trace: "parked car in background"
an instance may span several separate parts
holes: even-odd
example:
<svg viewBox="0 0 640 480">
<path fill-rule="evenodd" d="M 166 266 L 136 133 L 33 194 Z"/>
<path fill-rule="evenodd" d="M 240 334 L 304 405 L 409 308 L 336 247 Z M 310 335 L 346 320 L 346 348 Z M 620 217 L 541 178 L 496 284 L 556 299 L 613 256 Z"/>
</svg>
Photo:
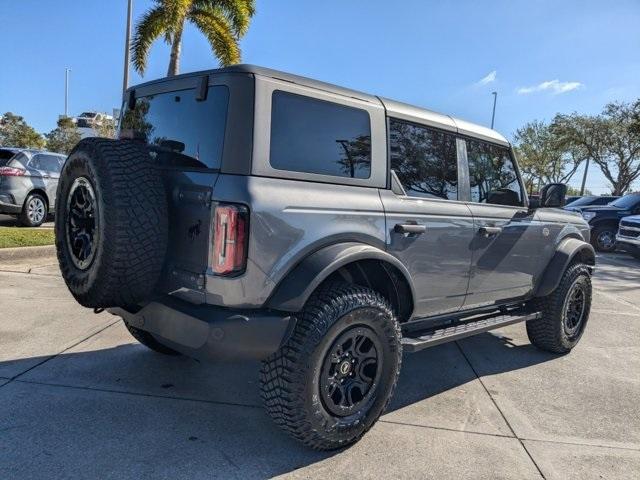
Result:
<svg viewBox="0 0 640 480">
<path fill-rule="evenodd" d="M 567 201 L 567 204 L 565 205 L 565 209 L 573 211 L 581 211 L 583 207 L 591 206 L 595 206 L 606 205 L 616 200 L 621 197 L 615 196 L 604 196 L 588 196 L 580 197 L 575 200 L 571 202 Z"/>
<path fill-rule="evenodd" d="M 633 216 L 629 216 L 622 219 L 620 223 L 618 233 L 616 237 L 616 241 L 619 247 L 634 256 L 635 258 L 640 259 L 640 215 Z"/>
<path fill-rule="evenodd" d="M 16 216 L 22 226 L 35 227 L 41 225 L 46 219 L 48 213 L 54 211 L 57 185 L 61 169 L 66 157 L 56 153 L 28 149 L 0 148 L 0 213 Z"/>
<path fill-rule="evenodd" d="M 620 220 L 624 217 L 640 214 L 640 193 L 633 193 L 619 198 L 607 205 L 601 206 L 589 206 L 583 208 L 579 211 L 591 227 L 591 242 L 596 250 L 603 252 L 610 252 L 615 250 L 616 246 L 616 237 Z"/>
<path fill-rule="evenodd" d="M 584 198 L 581 196 L 567 196 L 565 200 L 565 205 L 572 203 L 581 198 Z"/>
</svg>

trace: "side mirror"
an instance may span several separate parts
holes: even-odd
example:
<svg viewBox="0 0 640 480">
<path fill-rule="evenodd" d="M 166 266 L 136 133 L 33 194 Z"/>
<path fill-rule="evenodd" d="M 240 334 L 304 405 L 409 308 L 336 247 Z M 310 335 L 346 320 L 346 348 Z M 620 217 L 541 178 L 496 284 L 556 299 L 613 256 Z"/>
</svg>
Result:
<svg viewBox="0 0 640 480">
<path fill-rule="evenodd" d="M 558 183 L 547 184 L 542 190 L 540 198 L 540 208 L 559 208 L 564 207 L 566 195 L 568 188 L 566 184 Z"/>
</svg>

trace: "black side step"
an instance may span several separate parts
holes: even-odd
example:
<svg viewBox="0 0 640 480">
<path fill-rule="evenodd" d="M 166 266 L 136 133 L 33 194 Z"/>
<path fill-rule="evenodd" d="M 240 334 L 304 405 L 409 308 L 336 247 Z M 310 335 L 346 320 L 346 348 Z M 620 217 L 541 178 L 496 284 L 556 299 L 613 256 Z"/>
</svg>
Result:
<svg viewBox="0 0 640 480">
<path fill-rule="evenodd" d="M 404 352 L 416 352 L 425 348 L 460 339 L 516 323 L 537 319 L 541 317 L 541 312 L 517 312 L 488 317 L 484 316 L 480 319 L 445 327 L 435 329 L 425 332 L 421 332 L 417 337 L 403 337 L 402 342 Z"/>
</svg>

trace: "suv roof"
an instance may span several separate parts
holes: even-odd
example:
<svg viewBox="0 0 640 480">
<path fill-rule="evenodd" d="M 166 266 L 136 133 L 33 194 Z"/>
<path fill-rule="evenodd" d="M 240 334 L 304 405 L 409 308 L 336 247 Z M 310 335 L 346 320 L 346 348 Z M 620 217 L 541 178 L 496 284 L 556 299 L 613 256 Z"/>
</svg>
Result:
<svg viewBox="0 0 640 480">
<path fill-rule="evenodd" d="M 26 148 L 6 147 L 0 146 L 0 150 L 6 151 L 10 151 L 15 154 L 19 153 L 38 154 L 44 154 L 57 156 L 66 157 L 66 155 L 50 151 L 30 148 Z"/>
<path fill-rule="evenodd" d="M 248 64 L 241 64 L 228 67 L 182 74 L 172 77 L 166 77 L 134 86 L 130 90 L 153 84 L 168 82 L 183 78 L 215 74 L 232 73 L 245 73 L 267 77 L 345 96 L 376 104 L 382 103 L 391 115 L 400 117 L 448 130 L 502 144 L 509 145 L 508 140 L 501 134 L 489 128 L 426 109 L 350 89 L 305 77 L 267 68 Z"/>
</svg>

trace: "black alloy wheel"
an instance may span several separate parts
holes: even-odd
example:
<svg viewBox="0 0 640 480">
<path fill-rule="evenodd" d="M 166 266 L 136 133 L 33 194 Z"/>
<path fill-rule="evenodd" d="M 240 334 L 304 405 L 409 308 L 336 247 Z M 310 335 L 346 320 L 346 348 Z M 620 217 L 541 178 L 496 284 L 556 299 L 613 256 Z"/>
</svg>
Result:
<svg viewBox="0 0 640 480">
<path fill-rule="evenodd" d="M 320 389 L 322 401 L 327 410 L 339 417 L 351 415 L 368 402 L 380 377 L 381 370 L 378 365 L 381 360 L 382 348 L 378 337 L 373 330 L 365 326 L 358 326 L 343 332 L 335 341 L 325 356 L 320 377 Z"/>
<path fill-rule="evenodd" d="M 67 199 L 67 223 L 66 230 L 69 252 L 74 265 L 81 270 L 85 270 L 90 266 L 95 254 L 96 248 L 98 224 L 97 204 L 94 189 L 87 177 L 77 177 L 71 187 Z"/>
</svg>

